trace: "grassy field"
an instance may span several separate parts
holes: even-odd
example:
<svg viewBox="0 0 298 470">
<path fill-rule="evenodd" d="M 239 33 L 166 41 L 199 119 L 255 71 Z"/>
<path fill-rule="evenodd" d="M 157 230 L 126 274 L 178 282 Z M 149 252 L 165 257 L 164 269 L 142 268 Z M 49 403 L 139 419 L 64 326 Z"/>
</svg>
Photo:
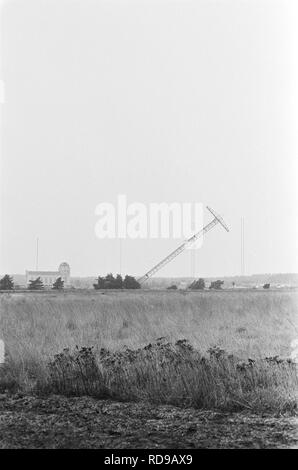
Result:
<svg viewBox="0 0 298 470">
<path fill-rule="evenodd" d="M 0 336 L 5 340 L 7 358 L 3 382 L 7 386 L 11 383 L 22 389 L 31 389 L 37 386 L 44 390 L 51 389 L 61 393 L 106 395 L 124 399 L 148 399 L 159 402 L 188 403 L 203 407 L 230 406 L 232 402 L 248 408 L 259 403 L 260 408 L 266 407 L 293 408 L 295 399 L 296 370 L 286 362 L 264 361 L 265 357 L 279 356 L 285 359 L 291 354 L 291 341 L 298 337 L 298 324 L 297 317 L 298 293 L 294 291 L 250 291 L 196 292 L 165 292 L 161 291 L 105 292 L 82 291 L 65 293 L 45 293 L 1 294 Z M 54 362 L 53 357 L 65 348 L 69 350 Z M 93 347 L 92 353 L 88 354 L 82 347 Z M 241 361 L 245 361 L 244 368 L 241 373 Z M 253 372 L 247 367 L 253 363 Z M 203 356 L 207 357 L 207 363 L 202 361 Z M 154 343 L 152 347 L 146 348 L 149 343 Z M 156 343 L 159 337 L 165 338 Z M 78 386 L 78 373 L 81 381 Z"/>
</svg>

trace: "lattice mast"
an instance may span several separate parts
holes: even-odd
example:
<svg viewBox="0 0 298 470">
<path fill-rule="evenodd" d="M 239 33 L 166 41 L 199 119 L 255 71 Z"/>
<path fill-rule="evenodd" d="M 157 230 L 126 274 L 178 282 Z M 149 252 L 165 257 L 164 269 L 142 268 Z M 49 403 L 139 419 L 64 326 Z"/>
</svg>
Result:
<svg viewBox="0 0 298 470">
<path fill-rule="evenodd" d="M 194 243 L 197 239 L 201 237 L 219 223 L 221 224 L 226 231 L 230 231 L 229 230 L 222 217 L 216 214 L 214 210 L 207 206 L 207 208 L 214 217 L 214 219 L 210 222 L 198 232 L 192 236 L 184 242 L 179 246 L 165 258 L 156 265 L 144 275 L 137 280 L 141 284 L 148 280 L 151 277 L 158 271 L 180 254 L 184 251 L 186 247 Z"/>
</svg>

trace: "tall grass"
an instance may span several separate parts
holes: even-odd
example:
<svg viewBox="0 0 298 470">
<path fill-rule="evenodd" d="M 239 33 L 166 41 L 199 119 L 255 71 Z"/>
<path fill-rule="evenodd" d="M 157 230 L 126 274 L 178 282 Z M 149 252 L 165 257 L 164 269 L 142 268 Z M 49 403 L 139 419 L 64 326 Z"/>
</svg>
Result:
<svg viewBox="0 0 298 470">
<path fill-rule="evenodd" d="M 264 411 L 285 412 L 294 412 L 297 408 L 296 392 L 298 383 L 296 365 L 290 360 L 281 360 L 276 357 L 254 360 L 243 361 L 219 348 L 212 348 L 203 356 L 185 340 L 179 340 L 175 344 L 166 342 L 163 337 L 156 341 L 136 350 L 129 349 L 112 353 L 104 348 L 96 355 L 92 348 L 77 348 L 73 351 L 65 350 L 48 363 L 46 375 L 36 377 L 35 391 L 43 394 L 56 393 L 71 396 L 90 395 L 95 397 L 134 401 L 144 400 L 159 404 L 172 404 L 178 406 L 191 406 L 208 409 Z"/>
<path fill-rule="evenodd" d="M 2 385 L 25 389 L 63 389 L 62 383 L 49 374 L 49 366 L 56 354 L 68 347 L 67 361 L 62 355 L 69 372 L 75 363 L 74 348 L 91 347 L 96 366 L 80 375 L 76 374 L 76 380 L 67 380 L 68 393 L 82 392 L 79 377 L 86 377 L 86 384 L 95 376 L 95 393 L 113 395 L 119 398 L 151 399 L 158 402 L 189 403 L 199 406 L 230 407 L 238 402 L 243 406 L 275 407 L 281 409 L 293 406 L 296 371 L 287 361 L 275 364 L 262 360 L 266 357 L 278 355 L 286 359 L 290 353 L 290 343 L 297 335 L 297 293 L 293 292 L 204 292 L 200 293 L 156 292 L 83 293 L 7 294 L 1 296 L 0 334 L 6 345 L 7 359 L 5 378 L 2 372 Z M 160 336 L 165 337 L 166 347 L 143 348 Z M 240 367 L 249 358 L 256 361 L 252 370 L 244 366 L 246 377 L 244 381 Z M 216 352 L 215 346 L 227 352 L 221 357 L 206 355 L 208 348 Z M 188 339 L 189 347 L 182 348 L 179 340 Z M 112 370 L 107 361 L 108 356 L 114 360 Z M 248 371 L 252 386 L 247 389 Z M 105 360 L 102 355 L 102 351 L 109 351 Z M 115 365 L 120 360 L 121 368 Z"/>
</svg>

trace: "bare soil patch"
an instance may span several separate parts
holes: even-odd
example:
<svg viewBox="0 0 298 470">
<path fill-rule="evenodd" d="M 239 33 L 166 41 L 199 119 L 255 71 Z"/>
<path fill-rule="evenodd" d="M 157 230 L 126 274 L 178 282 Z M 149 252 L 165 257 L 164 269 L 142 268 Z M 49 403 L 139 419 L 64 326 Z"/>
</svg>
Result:
<svg viewBox="0 0 298 470">
<path fill-rule="evenodd" d="M 157 406 L 146 403 L 128 403 L 94 399 L 89 397 L 68 398 L 61 396 L 42 397 L 2 394 L 0 398 L 0 448 L 53 448 L 152 449 L 174 448 L 183 449 L 206 448 L 298 448 L 298 418 L 289 416 L 257 415 L 245 412 L 235 413 L 196 410 L 192 408 L 183 409 L 170 406 Z"/>
</svg>

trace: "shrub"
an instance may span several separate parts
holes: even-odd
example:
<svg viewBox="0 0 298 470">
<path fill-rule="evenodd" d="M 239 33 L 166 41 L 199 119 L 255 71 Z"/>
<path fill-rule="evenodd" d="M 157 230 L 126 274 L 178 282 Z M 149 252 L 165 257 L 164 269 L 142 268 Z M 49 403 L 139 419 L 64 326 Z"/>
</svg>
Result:
<svg viewBox="0 0 298 470">
<path fill-rule="evenodd" d="M 97 283 L 92 285 L 96 290 L 101 289 L 133 289 L 140 288 L 140 284 L 138 283 L 134 277 L 126 275 L 124 281 L 120 274 L 117 274 L 116 278 L 114 277 L 112 273 L 111 273 L 103 277 L 98 276 Z"/>
<path fill-rule="evenodd" d="M 57 290 L 62 290 L 64 287 L 64 282 L 61 277 L 58 277 L 54 283 L 53 284 L 52 289 Z"/>
<path fill-rule="evenodd" d="M 178 340 L 175 344 L 167 342 L 162 338 L 135 351 L 127 348 L 123 351 L 112 352 L 102 347 L 97 357 L 92 348 L 81 348 L 71 352 L 67 349 L 55 356 L 54 360 L 49 363 L 50 377 L 48 384 L 48 390 L 69 395 L 80 395 L 85 394 L 100 397 L 108 397 L 120 400 L 148 400 L 155 403 L 173 404 L 179 406 L 193 406 L 201 408 L 214 408 L 226 410 L 238 410 L 247 409 L 255 411 L 292 411 L 296 410 L 295 389 L 297 385 L 296 365 L 289 360 L 284 360 L 277 357 L 269 357 L 262 360 L 252 360 L 242 361 L 233 355 L 229 355 L 219 347 L 210 348 L 206 355 L 202 355 L 185 340 Z"/>
<path fill-rule="evenodd" d="M 194 290 L 203 290 L 205 287 L 205 282 L 203 278 L 199 278 L 199 279 L 194 281 L 190 284 L 189 289 Z"/>
<path fill-rule="evenodd" d="M 98 275 L 97 282 L 96 284 L 93 284 L 93 286 L 96 290 L 100 289 L 104 289 L 105 287 L 105 279 L 103 277 L 99 276 Z"/>
<path fill-rule="evenodd" d="M 0 290 L 11 290 L 14 288 L 14 284 L 13 277 L 12 277 L 7 274 L 0 280 Z"/>
<path fill-rule="evenodd" d="M 138 281 L 132 276 L 126 275 L 123 283 L 123 287 L 126 289 L 138 289 L 141 287 Z"/>
<path fill-rule="evenodd" d="M 212 281 L 209 287 L 209 289 L 217 289 L 215 290 L 221 289 L 223 284 L 224 284 L 224 281 L 220 280 L 215 280 L 217 281 Z"/>
<path fill-rule="evenodd" d="M 40 277 L 38 277 L 38 278 L 34 280 L 30 280 L 29 282 L 28 289 L 31 290 L 42 290 L 44 287 L 43 283 Z"/>
</svg>

